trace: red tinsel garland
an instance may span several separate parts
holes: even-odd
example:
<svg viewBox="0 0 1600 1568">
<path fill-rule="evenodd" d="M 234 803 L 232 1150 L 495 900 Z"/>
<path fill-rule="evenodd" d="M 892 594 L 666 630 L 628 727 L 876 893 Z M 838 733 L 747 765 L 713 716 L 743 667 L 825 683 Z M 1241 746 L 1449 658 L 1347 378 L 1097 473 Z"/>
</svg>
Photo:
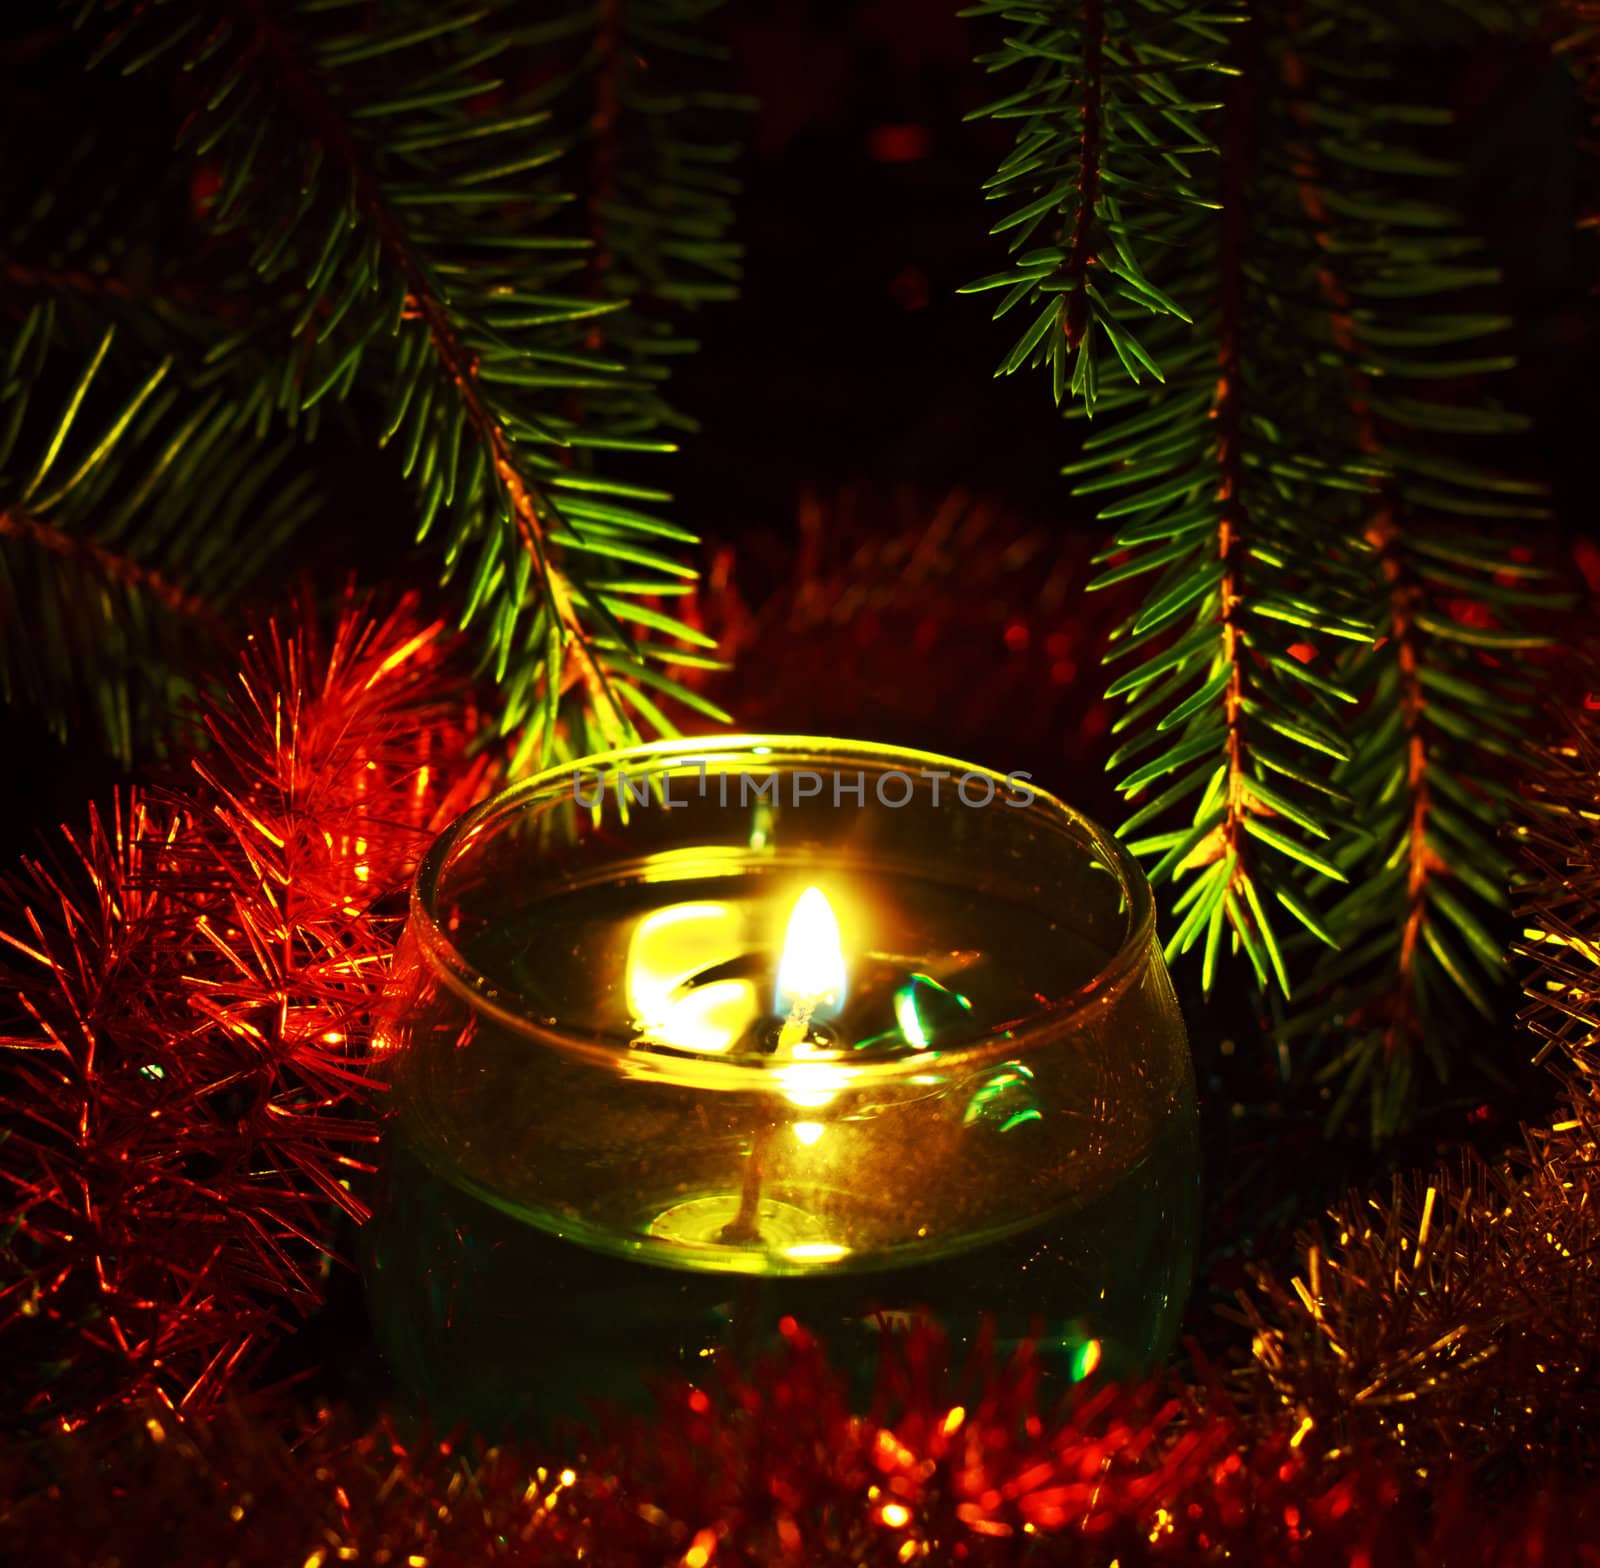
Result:
<svg viewBox="0 0 1600 1568">
<path fill-rule="evenodd" d="M 1135 601 L 1121 588 L 1085 596 L 1084 585 L 1097 574 L 1091 537 L 1053 532 L 993 498 L 958 488 L 944 493 L 859 483 L 799 500 L 793 546 L 765 538 L 741 549 L 737 573 L 731 552 L 717 558 L 690 620 L 716 634 L 727 671 L 688 676 L 749 729 L 864 735 L 916 744 L 935 732 L 951 753 L 998 766 L 1074 771 L 1075 805 L 1096 807 L 1083 791 L 1103 790 L 1106 809 L 1116 808 L 1094 749 L 1115 715 L 1092 675 L 1096 653 Z"/>
<path fill-rule="evenodd" d="M 608 1423 L 609 1438 L 566 1462 L 507 1447 L 463 1454 L 451 1443 L 404 1436 L 388 1424 L 360 1433 L 327 1416 L 289 1442 L 271 1425 L 236 1417 L 209 1424 L 150 1421 L 135 1440 L 78 1435 L 0 1479 L 0 1549 L 16 1558 L 44 1539 L 61 1568 L 229 1564 L 244 1568 L 323 1568 L 341 1562 L 467 1568 L 493 1563 L 546 1568 L 593 1562 L 607 1568 L 847 1568 L 961 1564 L 972 1568 L 1238 1564 L 1311 1568 L 1559 1568 L 1600 1563 L 1600 1491 L 1551 1480 L 1507 1505 L 1467 1466 L 1445 1467 L 1426 1489 L 1382 1452 L 1327 1454 L 1304 1423 L 1248 1419 L 1225 1398 L 1165 1397 L 1159 1390 L 1103 1390 L 1047 1421 L 1034 1412 L 1027 1364 L 951 1372 L 935 1339 L 920 1333 L 891 1348 L 875 1409 L 856 1415 L 816 1347 L 796 1329 L 784 1354 L 745 1377 L 667 1395 L 656 1418 Z"/>
<path fill-rule="evenodd" d="M 432 831 L 477 787 L 483 769 L 465 764 L 470 714 L 441 623 L 423 621 L 413 599 L 382 615 L 370 601 L 347 596 L 328 632 L 306 604 L 248 637 L 236 681 L 201 704 L 193 774 L 152 797 L 132 795 L 34 861 L 4 887 L 7 987 L 15 1004 L 3 1033 L 8 1135 L 0 1144 L 7 1264 L 0 1304 L 0 1356 L 23 1383 L 11 1407 L 75 1422 L 107 1405 L 153 1399 L 200 1411 L 231 1388 L 279 1329 L 320 1302 L 329 1202 L 359 1212 L 344 1179 L 374 1135 L 348 1103 L 365 1086 L 354 1047 L 388 959 L 396 892 Z"/>
</svg>

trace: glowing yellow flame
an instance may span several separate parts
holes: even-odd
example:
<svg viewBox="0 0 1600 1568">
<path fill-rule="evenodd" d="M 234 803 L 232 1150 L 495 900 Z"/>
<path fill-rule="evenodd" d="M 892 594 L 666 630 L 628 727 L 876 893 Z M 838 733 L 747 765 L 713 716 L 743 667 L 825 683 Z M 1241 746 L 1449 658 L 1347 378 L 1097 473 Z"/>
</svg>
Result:
<svg viewBox="0 0 1600 1568">
<path fill-rule="evenodd" d="M 807 888 L 799 898 L 789 919 L 777 980 L 777 1001 L 780 1011 L 799 1005 L 815 1008 L 826 1003 L 836 1007 L 843 1001 L 846 985 L 846 971 L 837 918 L 825 895 L 815 886 Z"/>
<path fill-rule="evenodd" d="M 796 1139 L 805 1146 L 813 1146 L 820 1140 L 826 1130 L 824 1124 L 812 1121 L 800 1121 L 792 1124 L 792 1131 Z"/>
</svg>

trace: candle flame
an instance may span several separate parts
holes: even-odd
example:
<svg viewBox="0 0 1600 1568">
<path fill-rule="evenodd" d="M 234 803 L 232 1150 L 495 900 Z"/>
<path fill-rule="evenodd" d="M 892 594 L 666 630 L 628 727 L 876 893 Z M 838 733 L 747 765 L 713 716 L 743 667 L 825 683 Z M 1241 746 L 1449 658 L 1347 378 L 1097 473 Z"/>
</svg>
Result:
<svg viewBox="0 0 1600 1568">
<path fill-rule="evenodd" d="M 780 1011 L 796 1006 L 814 1008 L 829 1004 L 836 1008 L 843 1000 L 846 987 L 846 970 L 837 918 L 827 898 L 818 887 L 807 887 L 796 903 L 789 920 L 777 978 L 777 1005 Z"/>
</svg>

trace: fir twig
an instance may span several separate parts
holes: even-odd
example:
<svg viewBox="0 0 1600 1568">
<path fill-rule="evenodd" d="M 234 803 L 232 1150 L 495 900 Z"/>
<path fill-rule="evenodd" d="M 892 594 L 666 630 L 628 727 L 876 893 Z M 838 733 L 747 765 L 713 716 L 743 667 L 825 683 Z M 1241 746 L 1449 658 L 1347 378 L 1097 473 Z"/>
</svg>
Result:
<svg viewBox="0 0 1600 1568">
<path fill-rule="evenodd" d="M 1494 406 L 1438 396 L 1440 381 L 1469 382 L 1508 362 L 1471 346 L 1503 328 L 1503 317 L 1452 300 L 1494 283 L 1449 212 L 1428 198 L 1450 167 L 1413 143 L 1441 114 L 1387 99 L 1404 40 L 1390 17 L 1332 0 L 1209 16 L 1138 0 L 1124 7 L 992 6 L 1013 28 L 984 63 L 1024 80 L 985 112 L 1019 121 L 1017 147 L 991 183 L 1014 209 L 994 228 L 1013 237 L 1013 265 L 971 287 L 1006 289 L 997 316 L 1028 301 L 1039 311 L 1000 369 L 1050 364 L 1058 402 L 1067 388 L 1095 422 L 1067 475 L 1116 530 L 1097 589 L 1143 576 L 1154 585 L 1113 639 L 1110 657 L 1128 662 L 1109 690 L 1127 701 L 1111 763 L 1138 808 L 1122 827 L 1159 886 L 1171 883 L 1169 957 L 1199 948 L 1207 988 L 1229 948 L 1244 954 L 1262 987 L 1287 995 L 1302 946 L 1329 949 L 1281 1039 L 1318 1034 L 1337 1014 L 1349 1048 L 1326 1072 L 1339 1080 L 1335 1116 L 1365 1090 L 1380 1133 L 1404 1118 L 1420 1056 L 1444 1070 L 1444 1022 L 1452 996 L 1484 1005 L 1500 965 L 1493 921 L 1505 908 L 1494 761 L 1521 716 L 1516 660 L 1538 640 L 1519 629 L 1518 609 L 1550 603 L 1534 567 L 1461 527 L 1539 514 L 1536 488 L 1482 470 L 1453 447 L 1519 424 Z M 1112 278 L 1143 319 L 1138 341 L 1095 304 Z M 1200 102 L 1178 82 L 1224 81 L 1222 103 Z M 1055 247 L 1020 250 L 1045 225 L 1059 225 Z M 1100 373 L 1095 357 L 1109 343 L 1121 376 Z"/>
<path fill-rule="evenodd" d="M 996 372 L 1007 375 L 1025 364 L 1049 364 L 1057 404 L 1069 391 L 1092 412 L 1100 388 L 1096 357 L 1108 345 L 1133 383 L 1163 372 L 1125 319 L 1130 315 L 1189 320 L 1182 307 L 1150 282 L 1139 254 L 1149 246 L 1144 211 L 1124 214 L 1124 199 L 1177 208 L 1205 200 L 1189 183 L 1185 159 L 1216 150 L 1194 120 L 1209 105 L 1186 102 L 1178 84 L 1220 66 L 1212 56 L 1216 25 L 1228 17 L 1192 17 L 1176 0 L 1129 0 L 1125 3 L 988 0 L 961 13 L 973 17 L 998 16 L 1013 27 L 997 50 L 979 58 L 991 71 L 1023 72 L 1024 84 L 972 116 L 1017 120 L 1016 147 L 985 188 L 1011 208 L 990 230 L 1008 236 L 1011 266 L 967 286 L 962 293 L 1007 289 L 994 313 L 996 319 L 1026 302 L 1028 324 Z M 1029 247 L 1043 227 L 1050 242 Z"/>
<path fill-rule="evenodd" d="M 171 613 L 202 623 L 220 634 L 221 621 L 212 607 L 159 572 L 119 552 L 113 551 L 91 540 L 79 538 L 17 512 L 0 509 L 0 538 L 24 541 L 38 549 L 70 563 L 76 569 L 127 590 L 145 595 Z"/>
<path fill-rule="evenodd" d="M 1341 1049 L 1323 1073 L 1338 1084 L 1329 1115 L 1335 1120 L 1364 1092 L 1374 1135 L 1384 1136 L 1404 1120 L 1417 1091 L 1420 1065 L 1447 1077 L 1451 1063 L 1441 1041 L 1459 1031 L 1458 1000 L 1489 1016 L 1504 978 L 1503 935 L 1508 867 L 1495 842 L 1505 797 L 1496 777 L 1497 731 L 1527 714 L 1515 658 L 1541 641 L 1518 628 L 1517 606 L 1558 602 L 1537 590 L 1540 573 L 1497 546 L 1463 576 L 1438 557 L 1463 554 L 1460 517 L 1482 509 L 1485 495 L 1498 495 L 1507 515 L 1539 515 L 1537 490 L 1466 464 L 1444 445 L 1463 413 L 1431 390 L 1433 364 L 1448 371 L 1461 342 L 1494 334 L 1505 323 L 1491 314 L 1447 313 L 1452 294 L 1493 281 L 1492 271 L 1476 265 L 1451 213 L 1426 210 L 1424 233 L 1407 237 L 1382 204 L 1397 202 L 1407 174 L 1439 178 L 1448 167 L 1403 144 L 1398 128 L 1384 133 L 1381 104 L 1322 81 L 1299 6 L 1290 10 L 1279 67 L 1296 133 L 1289 150 L 1302 208 L 1323 258 L 1316 282 L 1344 375 L 1352 444 L 1366 467 L 1368 545 L 1377 639 L 1336 659 L 1338 681 L 1360 699 L 1351 716 L 1356 756 L 1335 777 L 1351 796 L 1359 829 L 1334 850 L 1353 886 L 1326 914 L 1335 947 L 1312 972 L 1320 1003 L 1301 1010 L 1281 1033 L 1286 1040 L 1336 1026 Z M 1366 162 L 1399 176 L 1357 192 L 1331 189 L 1331 159 L 1354 144 L 1367 148 Z M 1477 435 L 1514 430 L 1520 421 L 1488 406 L 1468 411 Z M 1451 601 L 1469 599 L 1498 655 L 1485 657 Z M 1395 340 L 1415 342 L 1408 364 L 1387 364 Z M 1379 58 L 1388 40 L 1383 23 L 1372 22 L 1370 54 Z M 1348 215 L 1353 193 L 1379 218 L 1362 221 Z M 1325 149 L 1330 123 L 1340 140 Z"/>
<path fill-rule="evenodd" d="M 683 424 L 659 395 L 664 357 L 694 346 L 677 332 L 670 313 L 729 290 L 688 276 L 698 268 L 736 277 L 737 247 L 727 240 L 726 149 L 697 141 L 699 122 L 725 107 L 717 95 L 681 85 L 675 59 L 693 53 L 706 0 L 650 0 L 571 9 L 534 22 L 509 0 L 438 6 L 407 0 L 371 14 L 311 0 L 280 6 L 237 0 L 216 27 L 195 26 L 200 9 L 180 2 L 150 10 L 112 0 L 90 0 L 83 13 L 100 21 L 100 56 L 126 59 L 125 71 L 168 62 L 192 105 L 183 139 L 222 172 L 210 221 L 218 234 L 242 236 L 260 287 L 292 298 L 271 402 L 291 425 L 342 402 L 394 449 L 418 496 L 417 538 L 441 532 L 446 576 L 463 579 L 462 624 L 480 623 L 485 662 L 503 691 L 501 730 L 518 732 L 518 766 L 550 750 L 579 752 L 636 738 L 636 716 L 671 731 L 671 720 L 645 691 L 722 716 L 669 674 L 677 646 L 697 640 L 659 604 L 691 584 L 696 573 L 659 543 L 694 544 L 694 536 L 648 511 L 665 493 L 599 472 L 594 454 L 672 451 L 658 428 Z M 573 196 L 552 174 L 588 175 L 581 226 L 562 216 Z M 633 171 L 652 160 L 665 171 L 640 200 Z"/>
<path fill-rule="evenodd" d="M 60 730 L 91 715 L 109 748 L 126 763 L 169 725 L 191 656 L 221 633 L 223 615 L 237 591 L 303 522 L 315 501 L 306 475 L 285 475 L 288 444 L 258 440 L 252 425 L 257 406 L 232 397 L 183 356 L 187 346 L 144 308 L 126 336 L 166 336 L 175 350 L 154 362 L 110 325 L 80 355 L 52 302 L 27 308 L 0 371 L 0 682 L 8 701 L 30 703 Z"/>
<path fill-rule="evenodd" d="M 289 35 L 278 25 L 264 0 L 242 0 L 258 48 L 275 66 L 288 101 L 301 116 L 312 138 L 351 179 L 354 206 L 405 283 L 404 316 L 421 322 L 438 369 L 459 400 L 467 424 L 500 483 L 509 515 L 521 544 L 535 564 L 555 620 L 578 665 L 608 741 L 617 744 L 634 737 L 632 725 L 618 705 L 588 632 L 576 609 L 573 589 L 553 562 L 549 532 L 563 521 L 553 502 L 513 450 L 504 425 L 489 408 L 480 385 L 478 358 L 470 351 L 406 226 L 397 214 L 380 179 Z"/>
</svg>

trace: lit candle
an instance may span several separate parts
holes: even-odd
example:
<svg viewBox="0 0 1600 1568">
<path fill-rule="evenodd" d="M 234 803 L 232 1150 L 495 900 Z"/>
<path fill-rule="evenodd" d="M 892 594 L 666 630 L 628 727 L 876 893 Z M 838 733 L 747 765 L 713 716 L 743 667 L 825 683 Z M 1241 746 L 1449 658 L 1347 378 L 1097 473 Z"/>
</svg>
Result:
<svg viewBox="0 0 1600 1568">
<path fill-rule="evenodd" d="M 545 775 L 474 811 L 436 845 L 422 871 L 381 1037 L 396 1107 L 366 1269 L 380 1340 L 438 1418 L 531 1423 L 582 1411 L 588 1395 L 638 1393 L 654 1376 L 759 1343 L 784 1314 L 818 1331 L 842 1365 L 864 1365 L 880 1328 L 929 1310 L 957 1340 L 971 1340 L 987 1315 L 1001 1344 L 1043 1333 L 1043 1364 L 1068 1378 L 1147 1365 L 1171 1341 L 1192 1255 L 1196 1159 L 1192 1076 L 1143 881 L 1108 837 L 1047 795 L 1014 810 L 980 769 L 858 743 L 736 739 L 645 748 L 592 762 L 595 773 L 655 770 L 668 809 L 634 800 L 624 813 L 591 787 L 575 802 L 571 773 Z M 826 769 L 842 770 L 881 811 L 828 798 Z M 956 795 L 950 775 L 985 782 Z"/>
<path fill-rule="evenodd" d="M 807 887 L 796 903 L 788 923 L 776 985 L 776 999 L 780 1011 L 787 1003 L 789 1011 L 774 1047 L 777 1054 L 791 1053 L 810 1039 L 812 1015 L 825 1003 L 837 1006 L 845 992 L 847 975 L 837 919 L 827 898 L 817 886 Z"/>
<path fill-rule="evenodd" d="M 825 1004 L 838 1005 L 846 989 L 846 969 L 836 916 L 824 893 L 812 885 L 799 898 L 788 922 L 776 984 L 776 1000 L 780 1011 L 787 1002 L 789 1011 L 772 1046 L 772 1053 L 782 1061 L 803 1057 L 810 1052 L 813 1014 Z M 738 1211 L 721 1233 L 721 1240 L 735 1245 L 756 1241 L 760 1233 L 759 1208 L 766 1158 L 776 1126 L 769 1122 L 757 1130 L 742 1186 Z M 794 1076 L 806 1070 L 799 1064 L 781 1069 L 787 1078 L 785 1091 L 792 1104 L 816 1108 L 832 1098 L 831 1091 L 795 1083 Z"/>
</svg>

